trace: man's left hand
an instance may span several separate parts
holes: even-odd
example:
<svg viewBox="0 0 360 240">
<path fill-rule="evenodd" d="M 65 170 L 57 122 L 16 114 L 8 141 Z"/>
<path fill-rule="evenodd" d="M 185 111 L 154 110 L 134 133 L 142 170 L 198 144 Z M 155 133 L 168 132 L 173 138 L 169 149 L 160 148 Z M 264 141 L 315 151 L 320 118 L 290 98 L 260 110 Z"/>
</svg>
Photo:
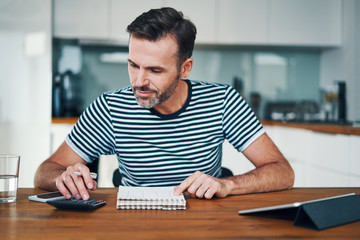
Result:
<svg viewBox="0 0 360 240">
<path fill-rule="evenodd" d="M 175 195 L 179 195 L 186 190 L 193 198 L 202 198 L 211 199 L 214 195 L 217 197 L 226 197 L 229 193 L 229 189 L 228 180 L 216 178 L 198 171 L 192 174 L 187 178 L 179 185 L 174 188 Z"/>
</svg>

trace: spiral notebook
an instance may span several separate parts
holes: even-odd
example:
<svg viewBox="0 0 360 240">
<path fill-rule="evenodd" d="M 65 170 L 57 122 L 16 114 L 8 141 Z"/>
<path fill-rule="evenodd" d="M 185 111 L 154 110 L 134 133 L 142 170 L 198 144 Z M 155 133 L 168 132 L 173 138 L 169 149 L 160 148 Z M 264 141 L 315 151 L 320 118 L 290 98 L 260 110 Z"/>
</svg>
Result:
<svg viewBox="0 0 360 240">
<path fill-rule="evenodd" d="M 117 195 L 117 209 L 150 209 L 173 210 L 186 210 L 186 201 L 183 194 L 176 196 L 174 194 L 174 187 L 132 187 L 120 186 Z"/>
</svg>

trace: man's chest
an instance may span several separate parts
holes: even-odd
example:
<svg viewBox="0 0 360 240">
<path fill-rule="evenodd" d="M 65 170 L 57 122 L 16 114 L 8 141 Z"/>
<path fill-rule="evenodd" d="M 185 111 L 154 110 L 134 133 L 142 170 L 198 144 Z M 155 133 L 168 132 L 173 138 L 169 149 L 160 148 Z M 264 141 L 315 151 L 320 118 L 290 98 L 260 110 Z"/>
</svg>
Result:
<svg viewBox="0 0 360 240">
<path fill-rule="evenodd" d="M 119 121 L 114 124 L 114 133 L 117 149 L 121 149 L 127 151 L 136 149 L 144 151 L 157 150 L 165 150 L 169 149 L 203 147 L 218 146 L 224 139 L 221 117 L 217 116 L 212 116 L 205 118 L 195 118 L 197 117 L 179 119 L 176 121 L 171 120 L 163 121 L 158 121 L 154 120 L 148 121 Z"/>
</svg>

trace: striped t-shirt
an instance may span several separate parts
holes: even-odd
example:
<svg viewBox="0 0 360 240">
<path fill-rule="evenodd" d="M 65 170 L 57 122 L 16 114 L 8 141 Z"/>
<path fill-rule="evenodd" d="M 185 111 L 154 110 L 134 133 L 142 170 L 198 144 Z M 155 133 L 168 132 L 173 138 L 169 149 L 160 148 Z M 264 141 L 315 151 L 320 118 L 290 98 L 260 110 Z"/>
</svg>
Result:
<svg viewBox="0 0 360 240">
<path fill-rule="evenodd" d="M 222 143 L 226 139 L 240 152 L 247 148 L 254 140 L 264 133 L 264 129 L 253 112 L 242 98 L 234 89 L 227 85 L 189 80 L 184 80 L 188 85 L 188 97 L 184 106 L 178 112 L 168 115 L 163 115 L 153 109 L 147 109 L 138 105 L 131 87 L 120 89 L 105 93 L 95 100 L 83 113 L 66 139 L 69 146 L 81 157 L 88 162 L 92 162 L 101 155 L 116 154 L 119 164 L 119 169 L 122 176 L 121 185 L 130 186 L 174 186 L 179 184 L 191 174 L 197 170 L 215 177 L 220 177 L 221 171 Z"/>
</svg>

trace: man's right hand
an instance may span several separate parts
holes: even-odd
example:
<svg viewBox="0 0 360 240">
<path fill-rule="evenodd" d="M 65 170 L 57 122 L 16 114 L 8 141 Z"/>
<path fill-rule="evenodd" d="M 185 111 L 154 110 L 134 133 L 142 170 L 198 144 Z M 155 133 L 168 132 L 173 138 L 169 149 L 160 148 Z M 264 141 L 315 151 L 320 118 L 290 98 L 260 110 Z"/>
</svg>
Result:
<svg viewBox="0 0 360 240">
<path fill-rule="evenodd" d="M 64 172 L 56 178 L 56 186 L 59 191 L 68 199 L 73 195 L 76 199 L 80 199 L 89 200 L 89 194 L 87 190 L 96 190 L 96 181 L 91 178 L 89 168 L 84 165 L 85 164 L 80 163 L 76 163 L 75 165 L 68 166 Z M 82 176 L 75 175 L 73 172 L 80 172 Z"/>
</svg>

